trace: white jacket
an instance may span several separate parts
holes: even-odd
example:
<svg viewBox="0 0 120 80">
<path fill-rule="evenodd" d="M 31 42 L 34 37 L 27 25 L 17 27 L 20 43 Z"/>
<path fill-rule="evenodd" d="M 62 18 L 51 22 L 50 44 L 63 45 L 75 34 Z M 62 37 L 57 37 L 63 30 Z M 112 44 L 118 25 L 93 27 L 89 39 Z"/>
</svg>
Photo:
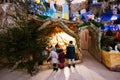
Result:
<svg viewBox="0 0 120 80">
<path fill-rule="evenodd" d="M 52 57 L 52 63 L 58 63 L 58 55 L 56 51 L 51 51 L 50 53 L 50 57 Z"/>
</svg>

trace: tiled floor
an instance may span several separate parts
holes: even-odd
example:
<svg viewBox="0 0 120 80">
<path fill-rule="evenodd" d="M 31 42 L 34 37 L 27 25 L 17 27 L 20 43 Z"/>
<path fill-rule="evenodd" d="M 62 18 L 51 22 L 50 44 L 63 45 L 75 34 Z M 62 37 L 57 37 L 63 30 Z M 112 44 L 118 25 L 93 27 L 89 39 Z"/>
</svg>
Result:
<svg viewBox="0 0 120 80">
<path fill-rule="evenodd" d="M 10 72 L 10 70 L 6 69 L 4 69 L 0 70 L 0 80 L 120 80 L 120 72 L 116 72 L 110 71 L 100 63 L 98 62 L 91 56 L 89 54 L 87 51 L 83 51 L 85 57 L 83 61 L 83 63 L 79 64 L 77 64 L 75 68 L 71 67 L 70 69 L 67 67 L 66 67 L 62 70 L 59 69 L 57 72 L 53 71 L 52 70 L 52 69 L 47 70 L 39 72 L 39 73 L 32 77 L 31 76 L 21 72 L 16 71 Z"/>
<path fill-rule="evenodd" d="M 44 71 L 46 72 L 41 72 L 41 74 L 39 74 L 31 78 L 30 80 L 108 80 L 106 79 L 105 79 L 97 73 L 89 69 L 83 65 L 77 65 L 76 68 L 72 68 L 70 69 L 66 67 L 65 69 L 61 70 L 60 70 L 57 72 L 54 71 L 54 73 L 52 70 Z"/>
</svg>

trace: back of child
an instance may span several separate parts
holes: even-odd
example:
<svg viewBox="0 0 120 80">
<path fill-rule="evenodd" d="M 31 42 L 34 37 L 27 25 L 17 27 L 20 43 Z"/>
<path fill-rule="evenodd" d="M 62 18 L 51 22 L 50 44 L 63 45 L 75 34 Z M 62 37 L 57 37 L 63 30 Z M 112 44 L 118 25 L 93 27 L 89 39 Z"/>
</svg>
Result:
<svg viewBox="0 0 120 80">
<path fill-rule="evenodd" d="M 64 67 L 65 57 L 65 53 L 64 55 L 63 49 L 61 49 L 59 54 L 59 58 L 58 59 L 60 64 L 59 65 L 60 69 L 63 69 Z"/>
</svg>

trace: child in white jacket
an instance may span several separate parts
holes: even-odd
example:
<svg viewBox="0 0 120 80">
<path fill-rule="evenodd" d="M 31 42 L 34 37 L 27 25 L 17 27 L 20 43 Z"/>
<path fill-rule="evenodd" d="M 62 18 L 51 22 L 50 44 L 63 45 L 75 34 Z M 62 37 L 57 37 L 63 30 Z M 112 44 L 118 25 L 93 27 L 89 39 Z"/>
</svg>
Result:
<svg viewBox="0 0 120 80">
<path fill-rule="evenodd" d="M 52 60 L 53 66 L 53 71 L 58 71 L 58 55 L 55 48 L 54 48 L 52 45 L 50 54 L 48 58 L 48 60 L 51 56 Z"/>
</svg>

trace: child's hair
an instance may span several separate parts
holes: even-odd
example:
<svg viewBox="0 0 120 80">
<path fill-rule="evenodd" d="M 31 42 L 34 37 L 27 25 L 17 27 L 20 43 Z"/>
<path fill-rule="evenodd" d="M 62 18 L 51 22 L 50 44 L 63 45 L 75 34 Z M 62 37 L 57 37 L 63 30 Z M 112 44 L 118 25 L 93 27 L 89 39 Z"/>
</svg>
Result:
<svg viewBox="0 0 120 80">
<path fill-rule="evenodd" d="M 74 43 L 72 42 L 74 41 L 69 41 L 70 44 Z"/>
<path fill-rule="evenodd" d="M 51 48 L 51 51 L 56 51 L 55 47 L 53 45 Z"/>
<path fill-rule="evenodd" d="M 59 52 L 63 52 L 63 49 L 60 49 Z"/>
</svg>

